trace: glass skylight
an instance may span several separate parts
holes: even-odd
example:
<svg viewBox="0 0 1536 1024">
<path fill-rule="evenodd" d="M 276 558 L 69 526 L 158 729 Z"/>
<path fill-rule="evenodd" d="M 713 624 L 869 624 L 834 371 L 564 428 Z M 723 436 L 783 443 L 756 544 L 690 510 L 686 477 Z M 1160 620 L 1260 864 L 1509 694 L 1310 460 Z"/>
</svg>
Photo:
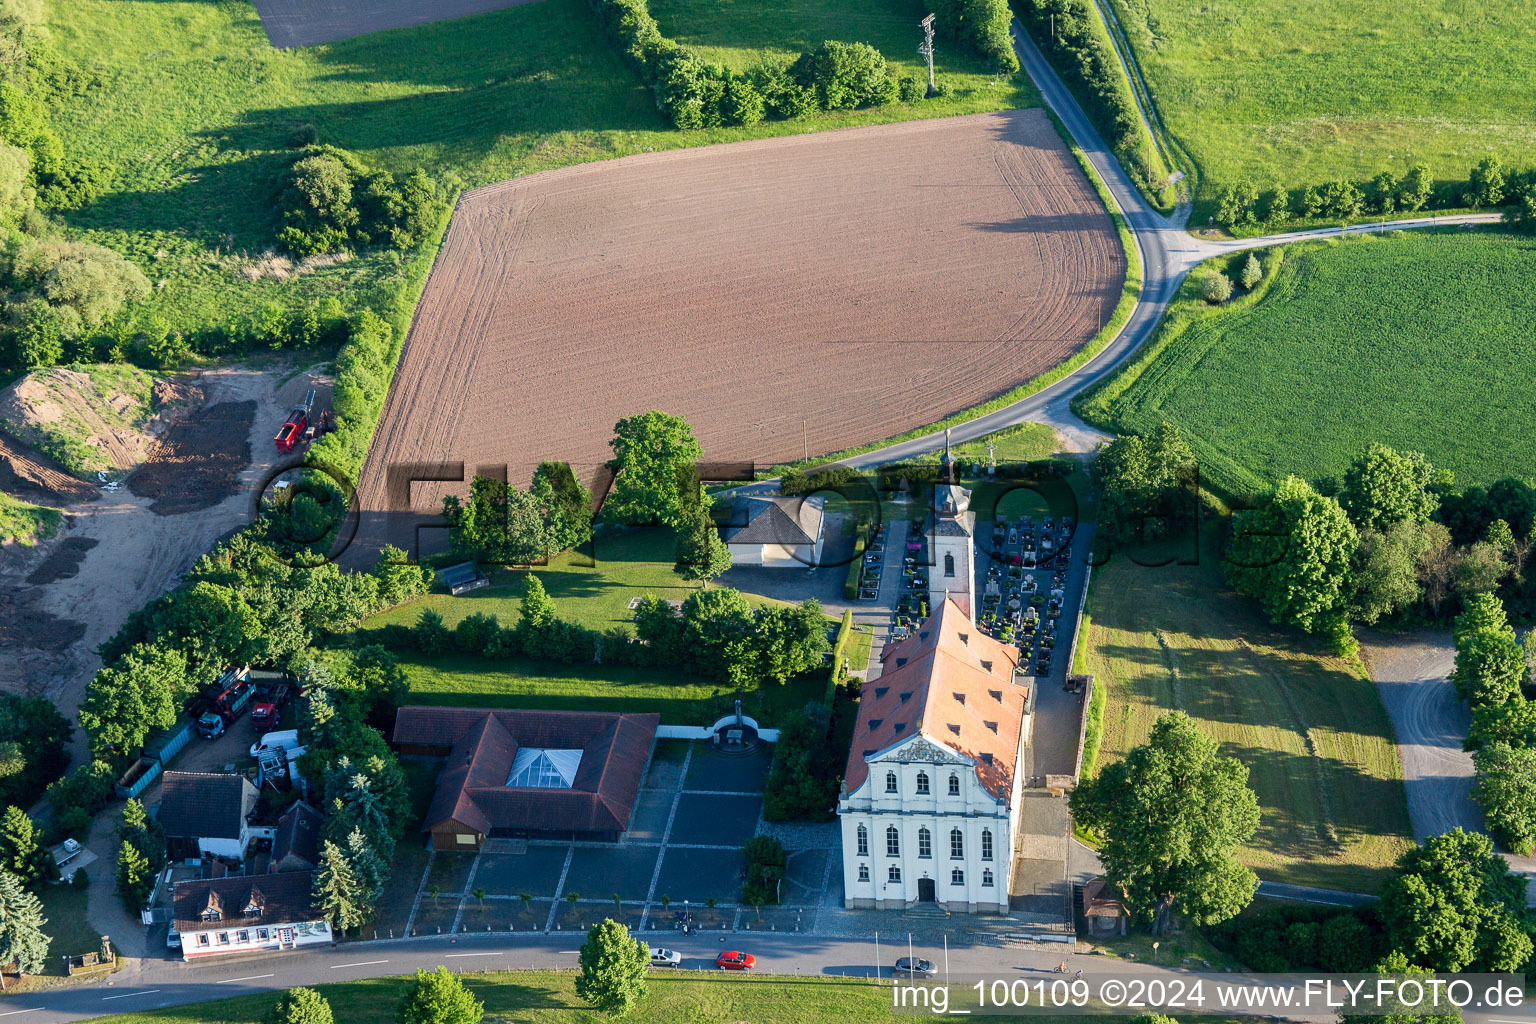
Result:
<svg viewBox="0 0 1536 1024">
<path fill-rule="evenodd" d="M 551 749 L 523 747 L 516 752 L 506 784 L 509 788 L 571 788 L 583 753 L 581 749 Z"/>
</svg>

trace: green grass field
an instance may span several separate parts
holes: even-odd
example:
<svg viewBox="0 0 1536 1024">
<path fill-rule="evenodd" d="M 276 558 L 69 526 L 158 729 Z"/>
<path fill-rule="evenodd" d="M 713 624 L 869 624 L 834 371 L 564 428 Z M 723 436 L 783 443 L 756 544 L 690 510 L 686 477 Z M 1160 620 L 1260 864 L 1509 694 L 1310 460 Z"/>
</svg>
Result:
<svg viewBox="0 0 1536 1024">
<path fill-rule="evenodd" d="M 1178 0 L 1113 0 L 1168 132 L 1199 172 L 1201 199 L 1212 200 L 1223 185 L 1248 177 L 1263 186 L 1275 179 L 1296 188 L 1345 176 L 1361 178 L 1423 162 L 1441 179 L 1464 178 L 1469 167 L 1488 154 L 1525 166 L 1536 148 L 1536 24 L 1528 8 L 1487 0 L 1448 4 L 1440 0 L 1261 0 L 1244 4 Z M 1194 223 L 1204 224 L 1209 202 L 1196 204 Z"/>
<path fill-rule="evenodd" d="M 1192 278 L 1153 342 L 1099 392 L 1078 404 L 1082 415 L 1118 431 L 1147 431 L 1165 420 L 1181 427 L 1200 461 L 1204 481 L 1222 493 L 1253 494 L 1291 473 L 1315 480 L 1338 476 L 1372 441 L 1423 452 L 1466 485 L 1536 474 L 1536 416 L 1527 383 L 1536 372 L 1530 313 L 1536 306 L 1536 244 L 1513 235 L 1457 230 L 1432 234 L 1418 232 L 1287 247 L 1282 265 L 1260 299 L 1213 310 L 1197 298 L 1198 279 Z"/>
<path fill-rule="evenodd" d="M 151 304 L 182 329 L 221 322 L 226 314 L 278 299 L 335 295 L 363 297 L 396 274 L 397 256 L 377 252 L 287 278 L 261 277 L 255 259 L 273 243 L 273 179 L 299 126 L 314 125 L 322 141 L 354 150 L 375 166 L 401 172 L 418 166 L 457 173 L 471 186 L 562 165 L 665 148 L 1033 105 L 1038 97 L 1023 75 L 998 83 L 977 60 L 949 54 L 944 69 L 956 92 L 945 99 L 733 129 L 681 133 L 666 127 L 650 95 L 599 34 L 584 0 L 547 0 L 454 22 L 395 30 L 316 47 L 279 52 L 270 46 L 247 0 L 72 0 L 52 5 L 52 38 L 63 55 L 100 76 L 101 86 L 58 101 L 51 112 L 68 151 L 117 165 L 119 174 L 112 192 L 67 218 L 70 226 L 134 259 L 159 287 Z M 711 54 L 738 64 L 764 48 L 784 49 L 822 38 L 874 38 L 904 70 L 917 67 L 914 0 L 870 0 L 850 11 L 830 2 L 779 1 L 758 7 L 750 33 L 727 4 L 701 5 L 686 16 L 704 26 L 717 13 L 722 26 L 697 29 L 717 40 Z"/>
<path fill-rule="evenodd" d="M 1412 842 L 1392 728 L 1370 679 L 1357 665 L 1329 656 L 1310 638 L 1268 625 L 1254 605 L 1223 587 L 1214 543 L 1204 544 L 1197 565 L 1137 566 L 1120 552 L 1094 573 L 1083 662 L 1107 695 L 1099 765 L 1117 759 L 1145 741 L 1156 718 L 1167 709 L 1181 708 L 1221 744 L 1222 752 L 1247 763 L 1262 812 L 1259 833 L 1240 857 L 1264 879 L 1373 893 L 1388 875 L 1390 865 Z M 1189 546 L 1154 553 L 1189 560 L 1194 554 Z"/>
<path fill-rule="evenodd" d="M 0 542 L 14 541 L 29 547 L 38 540 L 52 536 L 58 529 L 62 521 L 62 515 L 57 510 L 31 504 L 0 492 Z"/>
</svg>

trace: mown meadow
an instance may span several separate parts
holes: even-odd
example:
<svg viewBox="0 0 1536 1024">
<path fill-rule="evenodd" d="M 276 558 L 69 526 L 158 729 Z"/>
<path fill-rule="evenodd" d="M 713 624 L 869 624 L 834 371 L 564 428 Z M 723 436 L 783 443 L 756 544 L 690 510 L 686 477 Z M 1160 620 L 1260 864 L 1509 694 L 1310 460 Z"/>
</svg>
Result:
<svg viewBox="0 0 1536 1024">
<path fill-rule="evenodd" d="M 1152 430 L 1163 420 L 1179 426 L 1200 460 L 1203 481 L 1225 495 L 1253 495 L 1290 473 L 1321 483 L 1338 476 L 1372 441 L 1425 453 L 1436 466 L 1451 469 L 1462 486 L 1536 474 L 1536 409 L 1529 400 L 1529 382 L 1536 373 L 1536 338 L 1531 327 L 1536 301 L 1536 241 L 1501 232 L 1458 229 L 1368 236 L 1333 242 L 1300 244 L 1263 256 L 1267 275 L 1252 297 L 1241 295 L 1225 306 L 1210 307 L 1199 298 L 1202 271 L 1191 276 L 1152 343 L 1120 374 L 1075 404 L 1081 415 L 1116 432 Z"/>
<path fill-rule="evenodd" d="M 1166 128 L 1200 178 L 1194 222 L 1202 225 L 1220 188 L 1247 177 L 1263 188 L 1277 180 L 1295 189 L 1345 176 L 1366 180 L 1387 169 L 1401 176 L 1413 163 L 1426 162 L 1438 178 L 1465 178 L 1468 168 L 1490 154 L 1524 167 L 1536 146 L 1536 22 L 1527 6 L 1479 0 L 1448 4 L 1435 0 L 1264 0 L 1243 4 L 1180 0 L 1113 0 L 1114 7 L 1141 65 Z"/>
<path fill-rule="evenodd" d="M 872 123 L 1032 106 L 1038 98 L 1023 75 L 998 81 L 979 59 L 949 52 L 940 65 L 954 91 L 940 99 L 735 128 L 679 132 L 667 126 L 650 95 L 601 34 L 584 0 L 546 0 L 458 21 L 396 30 L 315 47 L 280 52 L 268 44 L 253 6 L 244 0 L 71 0 L 50 5 L 53 47 L 80 71 L 75 92 L 52 98 L 49 113 L 72 155 L 112 164 L 117 172 L 109 192 L 66 218 L 83 237 L 121 252 L 145 270 L 155 290 L 147 304 L 182 331 L 213 325 L 267 303 L 362 297 L 393 282 L 402 254 L 375 249 L 345 260 L 323 259 L 297 273 L 262 257 L 274 245 L 280 170 L 291 160 L 294 141 L 309 136 L 351 151 L 376 169 L 456 174 L 469 187 L 562 165 L 653 150 Z M 685 15 L 711 42 L 711 58 L 742 65 L 761 49 L 786 50 L 824 38 L 873 40 L 901 71 L 916 72 L 917 8 L 910 0 L 870 0 L 847 11 L 825 0 L 808 4 L 780 0 L 756 8 L 762 20 L 749 30 L 724 2 L 697 6 Z"/>
</svg>

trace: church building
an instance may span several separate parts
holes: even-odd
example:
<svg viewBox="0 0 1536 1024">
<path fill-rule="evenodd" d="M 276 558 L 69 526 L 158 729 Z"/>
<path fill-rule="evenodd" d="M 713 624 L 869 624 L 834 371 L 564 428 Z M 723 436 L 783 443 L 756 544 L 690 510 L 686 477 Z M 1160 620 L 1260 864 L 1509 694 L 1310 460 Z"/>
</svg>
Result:
<svg viewBox="0 0 1536 1024">
<path fill-rule="evenodd" d="M 847 908 L 902 909 L 921 902 L 960 912 L 1006 912 L 1031 720 L 1030 688 L 1016 674 L 1018 651 L 981 633 L 954 597 L 943 600 L 912 636 L 885 649 L 881 676 L 865 684 L 839 802 Z"/>
</svg>

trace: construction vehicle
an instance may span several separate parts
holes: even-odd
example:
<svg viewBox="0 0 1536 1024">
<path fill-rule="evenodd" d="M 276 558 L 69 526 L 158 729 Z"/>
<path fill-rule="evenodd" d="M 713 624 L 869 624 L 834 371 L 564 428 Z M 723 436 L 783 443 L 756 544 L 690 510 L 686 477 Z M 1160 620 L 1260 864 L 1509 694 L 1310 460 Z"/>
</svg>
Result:
<svg viewBox="0 0 1536 1024">
<path fill-rule="evenodd" d="M 204 738 L 213 739 L 224 733 L 227 727 L 248 708 L 255 696 L 255 688 L 247 674 L 237 679 L 226 689 L 213 698 L 208 708 L 197 718 L 197 729 Z"/>
<path fill-rule="evenodd" d="M 302 403 L 294 408 L 274 438 L 275 445 L 278 451 L 285 454 L 291 454 L 305 439 L 316 394 L 315 390 L 311 389 L 306 392 Z"/>
<path fill-rule="evenodd" d="M 292 699 L 294 687 L 285 681 L 259 688 L 252 711 L 252 722 L 259 734 L 276 728 L 284 708 Z"/>
</svg>

